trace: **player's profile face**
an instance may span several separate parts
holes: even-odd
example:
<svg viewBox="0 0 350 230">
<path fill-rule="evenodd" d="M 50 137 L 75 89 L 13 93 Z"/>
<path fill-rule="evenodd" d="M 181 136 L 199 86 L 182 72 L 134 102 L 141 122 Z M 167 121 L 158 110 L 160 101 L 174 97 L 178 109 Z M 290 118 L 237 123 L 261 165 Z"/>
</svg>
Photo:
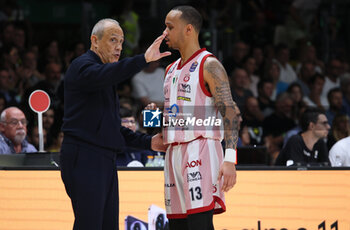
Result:
<svg viewBox="0 0 350 230">
<path fill-rule="evenodd" d="M 185 24 L 183 20 L 182 21 L 180 17 L 182 13 L 182 12 L 175 10 L 171 10 L 167 15 L 165 21 L 166 29 L 164 30 L 168 33 L 165 39 L 166 43 L 169 47 L 169 48 L 178 49 L 180 44 L 184 42 L 184 29 L 186 25 Z"/>
<path fill-rule="evenodd" d="M 122 46 L 122 45 L 124 41 L 124 35 L 122 30 L 121 27 L 114 24 L 108 24 L 110 25 L 106 25 L 103 34 L 102 39 L 98 40 L 98 44 L 97 51 L 103 63 L 110 63 L 117 62 L 119 59 L 121 54 Z"/>
</svg>

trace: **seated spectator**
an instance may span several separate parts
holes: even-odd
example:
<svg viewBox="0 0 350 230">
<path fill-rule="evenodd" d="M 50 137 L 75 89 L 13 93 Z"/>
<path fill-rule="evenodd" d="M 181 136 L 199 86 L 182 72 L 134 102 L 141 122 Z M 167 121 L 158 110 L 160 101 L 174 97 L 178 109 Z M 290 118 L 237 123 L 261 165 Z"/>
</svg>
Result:
<svg viewBox="0 0 350 230">
<path fill-rule="evenodd" d="M 249 46 L 245 43 L 241 41 L 236 41 L 238 42 L 234 43 L 232 50 L 228 57 L 223 60 L 223 65 L 225 69 L 228 74 L 232 73 L 236 68 L 242 68 L 243 62 L 243 60 L 249 52 Z"/>
<path fill-rule="evenodd" d="M 287 91 L 290 95 L 293 101 L 292 113 L 292 117 L 296 123 L 300 123 L 299 122 L 300 117 L 307 107 L 305 102 L 303 100 L 303 94 L 301 86 L 296 82 L 290 84 L 287 90 Z"/>
<path fill-rule="evenodd" d="M 247 89 L 251 91 L 256 98 L 258 95 L 257 89 L 257 85 L 259 81 L 260 77 L 254 74 L 254 73 L 257 67 L 256 65 L 256 61 L 253 57 L 249 56 L 243 61 L 243 67 L 246 71 L 248 76 L 248 81 L 246 86 L 244 87 Z"/>
<path fill-rule="evenodd" d="M 282 93 L 277 97 L 276 101 L 276 105 L 275 112 L 270 115 L 264 119 L 263 124 L 264 136 L 264 140 L 271 158 L 272 165 L 283 145 L 283 141 L 285 133 L 291 129 L 295 127 L 296 124 L 292 118 L 292 111 L 293 101 L 288 93 Z"/>
<path fill-rule="evenodd" d="M 28 131 L 28 140 L 33 144 L 36 149 L 40 151 L 39 145 L 40 145 L 39 131 L 38 126 L 36 123 L 35 125 L 31 126 Z M 47 132 L 44 128 L 43 131 L 43 150 L 46 150 L 48 148 L 47 141 Z"/>
<path fill-rule="evenodd" d="M 147 155 L 154 155 L 152 151 L 137 149 L 126 147 L 122 153 L 118 153 L 116 163 L 117 161 L 117 166 L 127 166 L 131 163 L 134 166 L 138 165 L 139 166 L 143 166 L 146 164 L 147 160 Z M 121 107 L 120 109 L 121 125 L 135 132 L 136 132 L 135 118 L 133 115 L 131 110 Z"/>
<path fill-rule="evenodd" d="M 247 72 L 244 69 L 238 68 L 233 71 L 230 81 L 231 92 L 233 100 L 234 100 L 242 112 L 244 110 L 244 106 L 246 98 L 253 95 L 251 91 L 245 88 L 249 79 Z"/>
<path fill-rule="evenodd" d="M 273 91 L 273 84 L 272 80 L 260 80 L 257 86 L 258 92 L 258 98 L 259 107 L 265 117 L 266 117 L 272 114 L 274 111 L 275 106 L 274 101 L 271 100 L 271 98 Z"/>
<path fill-rule="evenodd" d="M 310 91 L 310 95 L 304 97 L 304 100 L 307 106 L 312 107 L 316 107 L 324 111 L 325 111 L 325 105 L 328 105 L 328 100 L 327 102 L 321 97 L 322 91 L 324 86 L 325 78 L 323 75 L 317 73 L 311 78 L 309 83 Z"/>
<path fill-rule="evenodd" d="M 332 167 L 350 167 L 350 136 L 348 136 L 336 142 L 330 150 L 329 153 L 329 159 Z"/>
<path fill-rule="evenodd" d="M 17 93 L 13 90 L 11 88 L 12 83 L 11 82 L 11 76 L 8 70 L 6 69 L 0 68 L 0 92 L 4 97 L 8 106 L 15 106 L 19 105 L 19 101 L 20 101 Z"/>
<path fill-rule="evenodd" d="M 326 138 L 330 128 L 327 119 L 325 115 L 321 110 L 314 108 L 305 111 L 301 119 L 301 126 L 302 132 L 298 134 L 291 137 L 288 141 L 286 145 L 281 151 L 276 160 L 276 165 L 283 165 L 288 166 L 292 165 L 321 164 L 325 165 L 329 164 L 328 153 L 327 147 L 325 143 L 324 138 Z"/>
<path fill-rule="evenodd" d="M 9 107 L 2 112 L 0 116 L 0 154 L 9 154 L 20 153 L 33 152 L 37 152 L 36 148 L 26 140 L 27 130 L 27 122 L 26 118 L 24 114 L 21 110 L 16 107 Z"/>
<path fill-rule="evenodd" d="M 347 115 L 343 114 L 337 114 L 334 118 L 332 124 L 331 129 L 328 136 L 327 141 L 327 145 L 329 151 L 333 145 L 338 141 L 350 135 L 350 125 L 349 118 Z"/>
<path fill-rule="evenodd" d="M 304 96 L 309 96 L 310 94 L 310 89 L 309 84 L 310 80 L 315 74 L 316 73 L 315 68 L 313 63 L 309 62 L 303 62 L 300 68 L 300 72 L 299 72 L 297 81 L 296 82 L 301 86 L 302 90 Z"/>
<path fill-rule="evenodd" d="M 327 74 L 325 77 L 325 81 L 323 89 L 321 96 L 322 98 L 327 104 L 325 104 L 325 106 L 329 106 L 328 105 L 327 97 L 328 93 L 331 89 L 340 87 L 340 77 L 342 73 L 343 68 L 343 64 L 340 60 L 336 59 L 331 59 L 328 64 L 327 67 Z"/>
<path fill-rule="evenodd" d="M 280 68 L 278 64 L 274 62 L 270 62 L 266 67 L 264 75 L 264 79 L 267 79 L 272 81 L 273 83 L 273 89 L 271 97 L 272 100 L 275 100 L 278 95 L 286 91 L 288 87 L 288 83 L 280 81 Z"/>
<path fill-rule="evenodd" d="M 164 95 L 161 89 L 163 88 L 165 71 L 164 68 L 160 67 L 160 61 L 153 61 L 148 66 L 138 73 L 132 78 L 133 94 L 135 98 L 140 100 L 143 107 L 147 105 L 152 102 L 156 103 L 158 107 L 162 107 L 164 102 Z"/>
<path fill-rule="evenodd" d="M 342 91 L 339 89 L 341 88 L 334 88 L 329 91 L 327 96 L 329 104 L 329 108 L 326 110 L 326 114 L 329 124 L 331 125 L 336 114 L 346 114 L 345 108 L 343 105 L 343 98 Z"/>
<path fill-rule="evenodd" d="M 274 59 L 274 62 L 277 63 L 280 69 L 279 81 L 287 83 L 289 83 L 293 82 L 297 80 L 297 76 L 294 70 L 290 64 L 289 63 L 290 53 L 289 49 L 287 45 L 280 43 L 282 44 L 278 44 L 276 48 L 276 59 Z"/>
<path fill-rule="evenodd" d="M 259 107 L 259 104 L 256 98 L 252 96 L 251 96 L 246 99 L 245 105 L 245 109 L 243 115 L 243 120 L 242 125 L 243 129 L 241 131 L 242 134 L 245 134 L 246 131 L 249 135 L 250 143 L 252 145 L 263 145 L 263 124 L 264 116 L 262 112 Z"/>
</svg>

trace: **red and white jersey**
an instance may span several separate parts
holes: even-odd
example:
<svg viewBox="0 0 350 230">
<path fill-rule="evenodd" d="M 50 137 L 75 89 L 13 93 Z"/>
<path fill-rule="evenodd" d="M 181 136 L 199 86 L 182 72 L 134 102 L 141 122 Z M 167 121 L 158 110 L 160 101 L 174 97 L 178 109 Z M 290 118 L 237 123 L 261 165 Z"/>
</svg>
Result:
<svg viewBox="0 0 350 230">
<path fill-rule="evenodd" d="M 203 74 L 204 63 L 208 56 L 214 56 L 204 48 L 199 50 L 195 53 L 181 66 L 181 58 L 171 64 L 166 73 L 164 84 L 164 97 L 165 99 L 163 115 L 163 136 L 165 144 L 176 143 L 181 143 L 188 142 L 201 137 L 219 140 L 223 140 L 223 130 L 222 117 L 215 106 L 214 99 L 205 86 Z"/>
</svg>

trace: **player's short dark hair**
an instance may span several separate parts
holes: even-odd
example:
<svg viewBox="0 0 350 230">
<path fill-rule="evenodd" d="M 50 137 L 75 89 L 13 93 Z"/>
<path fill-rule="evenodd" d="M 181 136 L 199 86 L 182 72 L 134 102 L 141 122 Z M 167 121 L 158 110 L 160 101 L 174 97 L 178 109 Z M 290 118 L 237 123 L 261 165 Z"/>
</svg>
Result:
<svg viewBox="0 0 350 230">
<path fill-rule="evenodd" d="M 182 12 L 181 16 L 179 17 L 187 23 L 192 25 L 199 34 L 202 24 L 202 17 L 200 13 L 193 7 L 184 5 L 185 6 L 177 6 L 172 9 L 172 10 L 176 10 Z"/>
<path fill-rule="evenodd" d="M 300 125 L 303 132 L 307 131 L 310 123 L 312 122 L 312 123 L 316 124 L 318 120 L 319 115 L 324 114 L 325 114 L 321 109 L 315 108 L 309 108 L 305 110 L 305 111 L 302 115 L 300 121 Z"/>
</svg>

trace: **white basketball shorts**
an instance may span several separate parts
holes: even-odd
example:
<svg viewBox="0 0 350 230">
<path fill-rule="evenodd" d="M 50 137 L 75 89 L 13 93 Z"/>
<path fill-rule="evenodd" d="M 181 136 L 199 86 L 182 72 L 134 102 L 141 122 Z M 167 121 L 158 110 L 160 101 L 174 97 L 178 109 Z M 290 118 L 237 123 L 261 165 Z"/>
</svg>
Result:
<svg viewBox="0 0 350 230">
<path fill-rule="evenodd" d="M 217 184 L 217 179 L 220 167 L 223 162 L 223 151 L 220 141 L 206 138 L 199 138 L 187 143 L 173 144 L 168 147 L 165 158 L 164 174 L 165 176 L 165 205 L 168 218 L 185 218 L 190 214 L 205 212 L 214 209 L 214 214 L 222 213 L 226 210 L 224 197 L 224 193 L 221 189 L 224 180 L 220 180 L 220 184 Z"/>
</svg>

